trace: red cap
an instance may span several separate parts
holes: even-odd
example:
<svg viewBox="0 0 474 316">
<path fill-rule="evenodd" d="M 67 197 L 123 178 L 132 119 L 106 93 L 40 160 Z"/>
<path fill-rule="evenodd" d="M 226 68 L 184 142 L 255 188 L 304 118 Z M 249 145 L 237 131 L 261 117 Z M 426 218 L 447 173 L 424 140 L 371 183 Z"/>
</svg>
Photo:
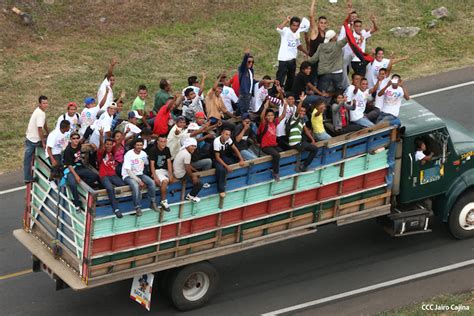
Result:
<svg viewBox="0 0 474 316">
<path fill-rule="evenodd" d="M 76 107 L 77 109 L 77 104 L 74 102 L 69 102 L 67 105 L 67 109 L 69 109 L 71 107 Z"/>
<path fill-rule="evenodd" d="M 204 112 L 197 112 L 195 115 L 196 118 L 206 118 L 206 116 Z"/>
</svg>

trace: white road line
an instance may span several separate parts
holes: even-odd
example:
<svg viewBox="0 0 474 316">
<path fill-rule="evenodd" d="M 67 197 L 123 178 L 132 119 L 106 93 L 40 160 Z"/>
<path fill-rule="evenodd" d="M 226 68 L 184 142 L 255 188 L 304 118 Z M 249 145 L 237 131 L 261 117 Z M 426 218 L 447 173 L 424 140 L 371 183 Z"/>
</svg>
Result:
<svg viewBox="0 0 474 316">
<path fill-rule="evenodd" d="M 446 87 L 421 93 L 410 96 L 413 98 L 419 97 L 432 94 L 441 92 L 445 91 L 462 87 L 474 84 L 474 81 L 470 81 L 465 83 L 464 83 Z"/>
<path fill-rule="evenodd" d="M 403 277 L 388 281 L 342 293 L 319 299 L 296 305 L 274 311 L 263 314 L 261 316 L 271 316 L 278 315 L 303 309 L 309 307 L 314 306 L 348 297 L 395 285 L 398 284 L 413 280 L 418 279 L 437 274 L 453 270 L 472 265 L 474 264 L 474 259 L 469 260 L 434 269 L 419 273 Z"/>
<path fill-rule="evenodd" d="M 454 89 L 465 86 L 474 84 L 474 81 L 470 81 L 468 82 L 447 87 L 443 88 L 429 91 L 417 94 L 411 96 L 411 98 L 414 98 L 423 96 L 431 94 L 437 93 L 448 90 Z M 13 188 L 8 190 L 0 191 L 0 195 L 6 194 L 14 192 L 25 189 L 27 187 L 25 186 L 20 186 L 22 187 Z"/>
<path fill-rule="evenodd" d="M 2 191 L 0 191 L 0 195 L 2 195 L 18 191 L 22 190 L 26 188 L 26 186 L 22 186 L 18 187 Z"/>
</svg>

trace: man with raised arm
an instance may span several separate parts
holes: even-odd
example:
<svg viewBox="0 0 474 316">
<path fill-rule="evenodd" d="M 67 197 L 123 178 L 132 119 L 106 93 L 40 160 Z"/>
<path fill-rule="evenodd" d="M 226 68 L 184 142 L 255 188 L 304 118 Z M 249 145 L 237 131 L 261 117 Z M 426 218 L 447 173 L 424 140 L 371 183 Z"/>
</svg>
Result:
<svg viewBox="0 0 474 316">
<path fill-rule="evenodd" d="M 118 62 L 114 56 L 110 63 L 107 73 L 104 77 L 104 79 L 101 84 L 98 91 L 97 95 L 97 99 L 99 107 L 101 111 L 106 111 L 107 109 L 112 103 L 114 99 L 113 91 L 113 87 L 115 83 L 115 77 L 113 73 L 114 68 Z"/>
</svg>

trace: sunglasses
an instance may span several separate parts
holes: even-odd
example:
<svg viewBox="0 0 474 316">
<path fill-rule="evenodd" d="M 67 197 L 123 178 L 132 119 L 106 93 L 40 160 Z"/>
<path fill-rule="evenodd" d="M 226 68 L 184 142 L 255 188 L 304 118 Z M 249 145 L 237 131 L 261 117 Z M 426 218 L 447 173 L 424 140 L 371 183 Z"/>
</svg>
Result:
<svg viewBox="0 0 474 316">
<path fill-rule="evenodd" d="M 254 61 L 252 60 L 250 60 L 246 63 L 250 64 L 254 64 Z"/>
<path fill-rule="evenodd" d="M 72 137 L 71 140 L 78 140 L 81 138 L 77 137 Z"/>
</svg>

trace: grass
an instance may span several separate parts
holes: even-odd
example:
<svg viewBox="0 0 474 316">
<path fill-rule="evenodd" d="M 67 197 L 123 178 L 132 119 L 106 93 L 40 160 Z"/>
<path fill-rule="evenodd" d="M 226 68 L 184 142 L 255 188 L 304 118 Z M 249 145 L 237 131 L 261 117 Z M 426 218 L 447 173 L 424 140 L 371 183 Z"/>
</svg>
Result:
<svg viewBox="0 0 474 316">
<path fill-rule="evenodd" d="M 117 56 L 119 61 L 115 71 L 117 82 L 114 91 L 126 90 L 126 108 L 130 107 L 139 84 L 146 84 L 149 89 L 148 105 L 150 106 L 161 78 L 169 78 L 176 91 L 183 88 L 189 75 L 206 71 L 211 82 L 221 70 L 235 70 L 241 59 L 244 48 L 249 46 L 256 57 L 256 76 L 260 77 L 266 74 L 274 76 L 279 39 L 274 27 L 287 15 L 308 16 L 310 0 L 281 1 L 273 0 L 251 1 L 205 0 L 197 2 L 185 1 L 178 2 L 161 1 L 156 8 L 135 0 L 117 1 L 117 5 L 108 5 L 112 1 L 98 0 L 83 1 L 79 6 L 74 1 L 56 0 L 52 6 L 39 1 L 23 10 L 32 14 L 36 22 L 35 27 L 25 27 L 18 24 L 11 15 L 0 15 L 0 28 L 12 30 L 0 35 L 3 44 L 0 48 L 0 95 L 2 102 L 0 110 L 0 172 L 18 169 L 22 161 L 22 141 L 29 117 L 40 94 L 47 95 L 51 101 L 47 116 L 51 127 L 70 101 L 81 103 L 85 96 L 96 96 L 98 86 L 112 56 Z M 397 0 L 387 1 L 377 0 L 355 1 L 354 6 L 360 13 L 363 20 L 367 21 L 371 12 L 377 15 L 380 31 L 368 42 L 368 49 L 382 46 L 400 56 L 410 55 L 411 59 L 395 66 L 393 70 L 408 79 L 474 64 L 474 13 L 470 8 L 470 1 L 455 1 Z M 344 4 L 332 5 L 327 1 L 319 1 L 316 13 L 328 16 L 330 27 L 338 31 L 345 12 Z M 396 26 L 418 26 L 422 30 L 415 38 L 394 38 L 388 30 Z M 433 29 L 428 29 L 427 25 L 433 18 L 430 11 L 444 4 L 452 14 Z M 105 23 L 98 22 L 101 15 L 107 18 Z M 6 1 L 11 5 L 15 1 Z"/>
<path fill-rule="evenodd" d="M 463 316 L 472 315 L 474 310 L 474 291 L 455 295 L 445 295 L 434 298 L 430 300 L 404 307 L 400 309 L 381 313 L 377 315 L 379 316 L 429 316 L 434 314 L 442 316 L 447 315 L 456 315 Z M 438 305 L 438 309 L 446 307 L 448 310 L 426 310 L 421 309 L 424 304 L 432 305 L 432 308 L 435 309 Z"/>
</svg>

